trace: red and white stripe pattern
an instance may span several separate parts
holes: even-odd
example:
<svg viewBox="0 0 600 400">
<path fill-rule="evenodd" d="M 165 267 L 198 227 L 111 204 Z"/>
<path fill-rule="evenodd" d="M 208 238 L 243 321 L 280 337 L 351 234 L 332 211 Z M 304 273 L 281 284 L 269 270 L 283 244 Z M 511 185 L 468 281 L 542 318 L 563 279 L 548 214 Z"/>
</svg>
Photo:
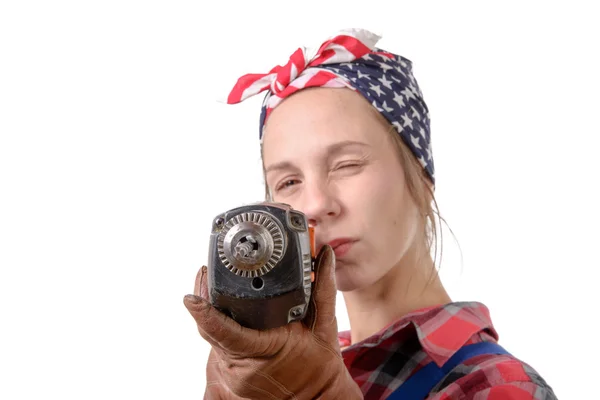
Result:
<svg viewBox="0 0 600 400">
<path fill-rule="evenodd" d="M 296 50 L 285 65 L 279 65 L 271 69 L 268 73 L 260 74 L 246 74 L 239 79 L 229 94 L 227 100 L 227 104 L 236 104 L 264 91 L 269 91 L 263 104 L 266 108 L 267 116 L 283 99 L 299 90 L 309 87 L 347 87 L 353 89 L 353 87 L 347 79 L 328 70 L 318 68 L 322 65 L 349 62 L 356 60 L 373 51 L 380 36 L 363 29 L 349 29 L 340 31 L 321 44 L 313 55 L 307 48 L 300 47 Z"/>
</svg>

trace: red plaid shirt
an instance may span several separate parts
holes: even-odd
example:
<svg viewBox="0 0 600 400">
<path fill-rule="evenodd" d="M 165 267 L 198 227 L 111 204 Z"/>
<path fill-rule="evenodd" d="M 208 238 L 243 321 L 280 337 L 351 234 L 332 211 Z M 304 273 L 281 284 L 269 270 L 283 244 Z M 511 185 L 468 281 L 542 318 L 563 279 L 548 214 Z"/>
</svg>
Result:
<svg viewBox="0 0 600 400">
<path fill-rule="evenodd" d="M 441 365 L 464 345 L 485 341 L 498 341 L 498 335 L 493 326 L 487 307 L 477 302 L 464 303 L 460 302 L 416 311 L 400 319 L 369 338 L 350 346 L 350 332 L 339 332 L 340 346 L 349 346 L 342 351 L 346 366 L 362 390 L 365 400 L 377 400 L 386 398 L 420 368 L 433 361 Z M 455 367 L 430 393 L 428 399 L 442 400 L 475 399 L 479 400 L 512 399 L 557 399 L 552 389 L 531 366 L 509 355 L 479 355 Z"/>
</svg>

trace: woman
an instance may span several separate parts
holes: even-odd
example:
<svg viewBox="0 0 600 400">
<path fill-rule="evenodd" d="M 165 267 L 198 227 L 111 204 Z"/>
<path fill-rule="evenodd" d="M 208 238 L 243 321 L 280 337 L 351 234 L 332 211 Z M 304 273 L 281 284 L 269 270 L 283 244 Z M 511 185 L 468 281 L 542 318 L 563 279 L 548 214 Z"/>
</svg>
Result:
<svg viewBox="0 0 600 400">
<path fill-rule="evenodd" d="M 205 267 L 198 274 L 195 293 L 185 297 L 185 304 L 197 323 L 199 331 L 212 347 L 207 368 L 207 399 L 383 399 L 388 398 L 423 399 L 554 399 L 553 391 L 535 370 L 497 345 L 498 336 L 483 303 L 453 303 L 437 275 L 432 253 L 436 253 L 434 198 L 435 175 L 429 128 L 429 112 L 413 74 L 410 60 L 374 47 L 379 37 L 365 30 L 347 30 L 330 37 L 313 55 L 299 48 L 284 67 L 277 66 L 268 73 L 247 75 L 240 79 L 227 100 L 233 104 L 266 90 L 260 121 L 260 135 L 268 200 L 285 203 L 305 213 L 315 230 L 318 253 L 312 310 L 303 322 L 264 332 L 246 330 L 211 307 L 206 300 Z M 338 333 L 335 315 L 336 289 L 344 293 L 351 331 Z"/>
</svg>

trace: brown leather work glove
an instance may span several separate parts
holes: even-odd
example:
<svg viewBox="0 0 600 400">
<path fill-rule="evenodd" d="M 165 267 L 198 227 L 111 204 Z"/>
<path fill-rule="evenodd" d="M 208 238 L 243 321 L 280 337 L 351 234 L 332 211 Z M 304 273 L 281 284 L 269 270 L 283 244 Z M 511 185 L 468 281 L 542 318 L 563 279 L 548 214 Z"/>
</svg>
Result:
<svg viewBox="0 0 600 400">
<path fill-rule="evenodd" d="M 200 335 L 212 345 L 207 367 L 207 383 L 204 399 L 227 400 L 254 399 L 265 400 L 295 399 L 300 400 L 327 399 L 342 399 L 346 400 L 363 399 L 362 392 L 350 375 L 342 359 L 337 336 L 337 320 L 335 314 L 336 293 L 335 282 L 335 256 L 330 246 L 324 246 L 317 258 L 315 268 L 315 282 L 309 310 L 305 319 L 278 328 L 262 331 L 245 328 L 210 305 L 207 299 L 206 267 L 202 268 L 197 277 L 195 295 L 185 295 L 184 304 L 196 321 Z"/>
</svg>

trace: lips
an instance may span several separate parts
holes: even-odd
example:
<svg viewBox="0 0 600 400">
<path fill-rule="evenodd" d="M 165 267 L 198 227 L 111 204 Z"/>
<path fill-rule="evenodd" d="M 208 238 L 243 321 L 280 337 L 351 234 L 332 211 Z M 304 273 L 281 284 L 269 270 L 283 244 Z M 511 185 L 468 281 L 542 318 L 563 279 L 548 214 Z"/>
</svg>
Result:
<svg viewBox="0 0 600 400">
<path fill-rule="evenodd" d="M 326 243 L 331 246 L 336 256 L 336 259 L 343 257 L 351 248 L 356 241 L 355 239 L 349 238 L 337 238 Z"/>
</svg>

